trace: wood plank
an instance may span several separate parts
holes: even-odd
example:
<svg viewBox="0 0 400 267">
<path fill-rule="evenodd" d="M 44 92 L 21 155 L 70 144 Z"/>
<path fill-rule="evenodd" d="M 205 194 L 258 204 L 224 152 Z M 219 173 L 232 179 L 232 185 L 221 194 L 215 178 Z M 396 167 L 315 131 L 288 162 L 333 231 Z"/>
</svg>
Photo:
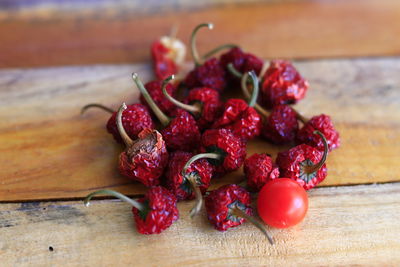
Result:
<svg viewBox="0 0 400 267">
<path fill-rule="evenodd" d="M 130 102 L 136 101 L 138 94 L 129 75 L 133 71 L 139 72 L 144 81 L 151 79 L 149 65 L 103 65 L 99 66 L 4 70 L 0 71 L 0 160 L 2 168 L 0 168 L 0 201 L 72 198 L 81 197 L 96 189 L 109 187 L 131 195 L 143 193 L 144 187 L 129 181 L 119 175 L 116 169 L 117 157 L 122 148 L 115 144 L 104 128 L 108 115 L 100 111 L 91 111 L 81 118 L 78 112 L 82 106 L 90 102 L 99 102 L 117 108 L 123 101 Z M 306 98 L 296 107 L 308 117 L 321 113 L 330 114 L 341 134 L 342 147 L 330 154 L 328 161 L 329 175 L 322 185 L 337 185 L 400 181 L 400 166 L 397 159 L 400 154 L 400 89 L 400 59 L 360 59 L 358 60 L 337 60 L 296 62 L 296 66 L 310 81 L 311 87 Z M 249 143 L 248 153 L 261 152 L 268 152 L 275 156 L 279 151 L 287 148 L 270 145 L 260 139 Z M 214 187 L 229 182 L 240 182 L 243 178 L 242 172 L 238 171 L 222 179 L 215 181 Z"/>
<path fill-rule="evenodd" d="M 153 40 L 170 32 L 170 28 L 176 24 L 180 27 L 178 36 L 186 42 L 194 25 L 204 21 L 213 21 L 216 26 L 214 31 L 203 33 L 199 41 L 200 47 L 205 51 L 220 44 L 234 41 L 263 58 L 298 58 L 380 56 L 400 55 L 400 2 L 395 0 L 302 1 L 277 1 L 248 4 L 228 4 L 224 1 L 219 1 L 214 4 L 196 6 L 197 1 L 179 1 L 172 5 L 164 5 L 160 8 L 152 1 L 145 6 L 142 1 L 129 4 L 125 1 L 109 6 L 105 4 L 88 4 L 88 8 L 82 8 L 82 1 L 65 1 L 57 7 L 53 1 L 36 1 L 36 6 L 26 1 L 20 0 L 4 5 L 11 7 L 0 13 L 0 51 L 8 51 L 0 54 L 0 67 L 20 67 L 77 64 L 142 62 L 149 61 L 149 46 Z M 18 3 L 25 8 L 17 9 Z"/>
<path fill-rule="evenodd" d="M 204 212 L 198 217 L 192 220 L 188 214 L 192 203 L 188 202 L 179 203 L 180 219 L 161 235 L 145 236 L 137 233 L 133 224 L 129 205 L 117 201 L 109 200 L 93 201 L 89 209 L 80 202 L 56 202 L 9 204 L 0 204 L 0 259 L 3 266 L 52 266 L 62 264 L 68 266 L 98 266 L 123 265 L 148 266 L 267 266 L 305 266 L 358 265 L 395 266 L 400 264 L 400 230 L 398 226 L 400 219 L 400 183 L 391 184 L 343 187 L 335 188 L 322 188 L 310 191 L 310 208 L 306 218 L 300 225 L 284 230 L 270 229 L 276 243 L 273 247 L 254 227 L 247 223 L 237 228 L 223 233 L 214 230 L 207 220 Z"/>
</svg>

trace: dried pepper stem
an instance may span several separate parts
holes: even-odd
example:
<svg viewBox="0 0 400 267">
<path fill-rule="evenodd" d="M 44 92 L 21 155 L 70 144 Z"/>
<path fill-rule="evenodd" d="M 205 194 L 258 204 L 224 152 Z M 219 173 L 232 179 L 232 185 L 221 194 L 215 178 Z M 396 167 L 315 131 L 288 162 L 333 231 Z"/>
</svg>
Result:
<svg viewBox="0 0 400 267">
<path fill-rule="evenodd" d="M 248 104 L 250 107 L 254 107 L 257 101 L 259 90 L 259 82 L 256 73 L 253 71 L 252 71 L 245 73 L 242 77 L 241 81 L 241 85 L 247 88 L 247 83 L 246 85 L 249 75 L 251 78 L 253 88 L 251 96 L 249 97 Z"/>
<path fill-rule="evenodd" d="M 228 71 L 236 77 L 238 78 L 242 78 L 243 74 L 236 69 L 233 65 L 233 63 L 229 63 L 227 66 Z"/>
<path fill-rule="evenodd" d="M 232 209 L 232 214 L 235 216 L 243 218 L 249 221 L 250 222 L 260 230 L 267 238 L 270 244 L 273 245 L 274 243 L 272 238 L 269 234 L 267 230 L 262 223 L 261 223 L 253 217 L 249 215 L 245 212 L 236 206 L 236 207 Z"/>
<path fill-rule="evenodd" d="M 244 74 L 241 80 L 241 85 L 242 91 L 245 96 L 247 99 L 251 99 L 251 97 L 255 95 L 254 93 L 254 89 L 252 95 L 249 93 L 247 86 L 247 77 L 243 78 L 245 76 Z M 270 112 L 269 112 L 259 105 L 255 99 L 254 107 L 258 112 L 266 118 L 267 117 L 270 115 Z M 259 89 L 258 81 L 257 83 L 257 90 L 259 90 L 258 87 Z M 256 88 L 254 86 L 254 83 L 253 84 L 253 88 Z M 254 79 L 253 81 L 254 82 Z"/>
<path fill-rule="evenodd" d="M 130 204 L 134 207 L 141 211 L 144 211 L 146 208 L 143 204 L 124 195 L 118 192 L 112 190 L 104 189 L 105 190 L 100 190 L 90 193 L 92 194 L 87 195 L 84 201 L 85 206 L 89 206 L 90 205 L 90 201 L 94 195 L 105 194 L 113 196 L 122 200 Z"/>
<path fill-rule="evenodd" d="M 203 59 L 206 59 L 223 50 L 227 49 L 238 48 L 239 46 L 235 44 L 226 44 L 219 46 L 213 49 L 206 53 L 203 57 Z"/>
<path fill-rule="evenodd" d="M 326 139 L 324 135 L 319 131 L 314 131 L 313 134 L 317 134 L 322 138 L 324 145 L 324 150 L 323 155 L 321 159 L 318 163 L 308 166 L 304 166 L 304 172 L 307 174 L 311 174 L 318 171 L 324 164 L 327 158 L 328 152 L 328 144 Z"/>
<path fill-rule="evenodd" d="M 127 107 L 125 103 L 123 103 L 120 107 L 118 111 L 116 120 L 119 133 L 126 146 L 129 147 L 133 145 L 134 143 L 134 141 L 129 137 L 124 128 L 122 122 L 122 114 L 125 109 L 127 109 Z"/>
<path fill-rule="evenodd" d="M 163 126 L 167 126 L 170 123 L 171 119 L 159 108 L 150 95 L 143 84 L 139 78 L 137 73 L 133 73 L 132 76 L 133 79 L 141 93 L 152 110 Z M 164 87 L 164 82 L 163 85 Z"/>
<path fill-rule="evenodd" d="M 88 104 L 82 107 L 81 112 L 81 114 L 84 114 L 87 110 L 88 109 L 92 108 L 94 107 L 99 108 L 107 112 L 112 113 L 115 111 L 113 110 L 112 109 L 101 104 L 95 103 L 90 103 L 92 104 Z"/>
<path fill-rule="evenodd" d="M 165 80 L 164 81 L 162 89 L 164 96 L 172 103 L 178 107 L 195 114 L 200 114 L 201 112 L 201 105 L 198 104 L 192 105 L 185 104 L 172 97 L 167 91 L 165 86 L 164 85 L 165 81 L 167 84 L 170 80 L 174 79 L 174 75 L 171 75 Z"/>
<path fill-rule="evenodd" d="M 211 30 L 212 28 L 213 30 L 213 24 L 211 23 L 203 23 L 198 25 L 194 28 L 194 29 L 191 35 L 190 42 L 191 47 L 191 51 L 192 57 L 194 61 L 196 66 L 200 66 L 201 65 L 199 55 L 196 46 L 196 38 L 198 30 L 204 27 L 206 27 Z"/>
</svg>

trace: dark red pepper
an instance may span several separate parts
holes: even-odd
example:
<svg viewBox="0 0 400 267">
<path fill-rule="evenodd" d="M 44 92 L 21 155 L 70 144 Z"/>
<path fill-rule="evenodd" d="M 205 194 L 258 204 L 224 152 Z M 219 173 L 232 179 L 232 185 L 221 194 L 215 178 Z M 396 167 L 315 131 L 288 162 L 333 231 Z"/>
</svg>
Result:
<svg viewBox="0 0 400 267">
<path fill-rule="evenodd" d="M 221 113 L 222 109 L 222 104 L 219 93 L 215 89 L 204 87 L 199 88 L 195 88 L 189 91 L 189 96 L 183 101 L 187 103 L 180 102 L 171 96 L 164 89 L 164 94 L 166 97 L 168 99 L 178 107 L 183 109 L 191 113 L 196 119 L 198 127 L 202 130 L 209 128 L 211 125 Z"/>
<path fill-rule="evenodd" d="M 128 136 L 132 139 L 137 139 L 140 132 L 146 128 L 150 129 L 154 129 L 155 125 L 151 117 L 150 112 L 147 107 L 141 104 L 133 104 L 127 106 L 127 109 L 123 111 L 122 116 L 122 124 Z M 100 104 L 88 104 L 83 107 L 81 111 L 82 115 L 87 109 L 94 107 L 100 108 L 112 114 L 107 123 L 106 127 L 108 132 L 113 135 L 114 139 L 119 143 L 124 143 L 119 133 L 116 122 L 116 118 L 117 112 L 115 112 L 110 108 L 104 106 Z"/>
<path fill-rule="evenodd" d="M 230 130 L 226 129 L 211 129 L 206 131 L 202 134 L 200 152 L 204 154 L 199 154 L 198 158 L 202 157 L 207 158 L 210 163 L 215 166 L 215 176 L 221 176 L 229 172 L 236 170 L 241 167 L 245 159 L 246 155 L 246 145 L 244 141 L 240 138 L 233 134 Z"/>
<path fill-rule="evenodd" d="M 148 93 L 146 89 L 135 72 L 132 76 L 134 81 L 156 116 L 164 127 L 161 131 L 163 137 L 169 150 L 175 150 L 192 151 L 198 147 L 201 135 L 198 127 L 196 122 L 194 118 L 191 114 L 186 111 L 181 109 L 177 109 L 174 113 L 172 118 L 169 117 L 163 112 L 159 108 Z M 164 80 L 162 87 L 165 87 L 168 83 L 173 77 L 172 76 Z"/>
<path fill-rule="evenodd" d="M 183 63 L 185 57 L 186 51 L 186 47 L 181 41 L 176 38 L 168 36 L 163 36 L 158 40 L 153 43 L 151 47 L 151 54 L 153 62 L 153 69 L 155 74 L 158 79 L 163 80 L 172 75 L 177 74 L 179 70 L 179 66 Z"/>
<path fill-rule="evenodd" d="M 277 165 L 279 166 L 281 177 L 289 178 L 298 182 L 306 191 L 314 187 L 325 179 L 327 175 L 327 168 L 325 163 L 328 152 L 328 146 L 325 138 L 323 134 L 315 130 L 314 134 L 318 134 L 323 140 L 325 146 L 324 153 L 315 148 L 305 144 L 302 144 L 290 149 L 290 150 L 278 153 L 276 161 Z"/>
<path fill-rule="evenodd" d="M 151 81 L 147 83 L 144 85 L 148 93 L 160 110 L 170 116 L 175 112 L 176 108 L 176 106 L 172 103 L 164 96 L 162 88 L 163 83 L 162 79 L 161 81 Z M 167 84 L 166 85 L 166 90 L 170 95 L 175 96 L 176 94 L 177 88 L 174 84 L 169 83 Z M 151 110 L 151 108 L 142 93 L 140 96 L 140 102 Z"/>
<path fill-rule="evenodd" d="M 191 40 L 191 51 L 193 59 L 195 63 L 195 69 L 190 72 L 189 73 L 184 80 L 184 85 L 189 88 L 204 87 L 212 88 L 220 92 L 224 90 L 226 83 L 225 77 L 226 73 L 224 69 L 221 65 L 219 60 L 215 58 L 208 59 L 204 63 L 200 63 L 200 59 L 196 47 L 196 37 L 198 30 L 204 27 L 213 28 L 213 25 L 209 23 L 204 23 L 195 27 L 192 33 Z"/>
<path fill-rule="evenodd" d="M 211 192 L 205 199 L 205 203 L 208 219 L 218 231 L 225 231 L 230 228 L 239 226 L 246 220 L 248 220 L 261 230 L 267 237 L 270 243 L 273 244 L 273 240 L 268 234 L 264 226 L 253 218 L 251 215 L 252 213 L 250 193 L 240 186 L 233 184 L 225 185 Z"/>
<path fill-rule="evenodd" d="M 212 128 L 225 128 L 230 130 L 236 135 L 246 141 L 251 139 L 259 135 L 261 130 L 261 117 L 253 107 L 256 103 L 257 98 L 258 94 L 258 80 L 256 74 L 253 72 L 249 72 L 244 75 L 242 79 L 246 81 L 249 74 L 252 79 L 254 88 L 252 96 L 248 104 L 244 100 L 240 99 L 230 99 L 226 102 L 224 106 L 224 110 L 222 116 L 213 124 Z"/>
<path fill-rule="evenodd" d="M 188 200 L 196 198 L 196 205 L 191 211 L 192 216 L 196 215 L 201 208 L 203 199 L 202 196 L 208 188 L 213 174 L 213 168 L 209 162 L 205 159 L 201 159 L 197 160 L 196 156 L 193 156 L 193 153 L 180 151 L 176 151 L 171 154 L 168 166 L 165 173 L 166 183 L 166 187 L 176 196 L 178 200 Z"/>
<path fill-rule="evenodd" d="M 255 153 L 250 157 L 245 160 L 244 165 L 244 171 L 246 178 L 247 182 L 247 186 L 254 191 L 259 191 L 264 186 L 266 182 L 279 177 L 279 170 L 277 166 L 273 162 L 271 156 L 265 153 L 261 154 Z"/>
<path fill-rule="evenodd" d="M 304 121 L 304 118 L 302 117 L 304 125 L 297 134 L 296 138 L 296 142 L 300 144 L 304 143 L 314 147 L 322 151 L 324 150 L 324 146 L 323 139 L 319 136 L 312 133 L 315 131 L 320 131 L 325 137 L 327 141 L 329 150 L 330 151 L 339 147 L 340 145 L 340 140 L 339 133 L 335 129 L 330 117 L 330 116 L 323 114 L 312 117 L 309 121 Z"/>
<path fill-rule="evenodd" d="M 229 64 L 232 64 L 234 68 L 238 71 L 242 73 L 253 71 L 258 75 L 259 75 L 263 66 L 263 61 L 254 55 L 250 53 L 245 53 L 242 49 L 238 47 L 234 47 L 227 52 L 221 55 L 220 60 L 223 67 L 227 70 Z M 227 75 L 230 80 L 237 80 L 237 77 L 229 71 L 227 71 Z"/>
<path fill-rule="evenodd" d="M 139 133 L 137 140 L 133 141 L 127 134 L 122 124 L 122 112 L 126 109 L 126 105 L 124 103 L 120 108 L 117 114 L 117 124 L 120 135 L 126 145 L 126 150 L 120 154 L 119 161 L 119 169 L 121 174 L 127 177 L 140 182 L 146 186 L 152 186 L 160 184 L 159 178 L 163 173 L 163 171 L 168 162 L 168 154 L 165 143 L 161 135 L 158 131 L 150 129 L 145 129 Z"/>
<path fill-rule="evenodd" d="M 270 108 L 276 105 L 283 104 L 291 104 L 295 103 L 300 100 L 304 97 L 309 86 L 308 82 L 303 78 L 295 68 L 289 61 L 279 60 L 273 60 L 264 75 L 262 80 L 261 93 L 262 102 L 265 107 Z"/>
<path fill-rule="evenodd" d="M 87 196 L 84 201 L 85 205 L 88 206 L 92 197 L 96 195 L 103 194 L 111 195 L 120 199 L 132 205 L 132 211 L 138 232 L 142 234 L 158 234 L 170 227 L 179 217 L 179 212 L 177 208 L 177 201 L 174 195 L 166 189 L 160 186 L 150 187 L 144 197 L 136 200 L 131 199 L 121 193 L 111 190 L 100 190 L 92 193 Z"/>
</svg>

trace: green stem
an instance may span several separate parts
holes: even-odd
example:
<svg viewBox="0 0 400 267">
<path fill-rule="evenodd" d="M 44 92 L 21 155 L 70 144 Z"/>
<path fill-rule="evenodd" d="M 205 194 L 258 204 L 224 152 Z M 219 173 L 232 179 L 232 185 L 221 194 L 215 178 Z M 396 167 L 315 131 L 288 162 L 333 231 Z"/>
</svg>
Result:
<svg viewBox="0 0 400 267">
<path fill-rule="evenodd" d="M 87 110 L 88 109 L 92 108 L 93 107 L 99 108 L 110 113 L 114 113 L 114 109 L 113 111 L 112 109 L 101 104 L 93 103 L 89 104 L 88 104 L 82 107 L 81 111 L 81 115 L 85 113 Z"/>
<path fill-rule="evenodd" d="M 313 134 L 317 134 L 322 138 L 324 145 L 324 150 L 323 155 L 320 161 L 317 163 L 313 165 L 309 166 L 305 166 L 305 173 L 310 174 L 311 174 L 318 171 L 323 165 L 325 162 L 327 158 L 328 152 L 328 144 L 326 139 L 324 135 L 319 131 L 314 131 Z"/>
<path fill-rule="evenodd" d="M 122 114 L 123 112 L 127 107 L 125 103 L 123 103 L 120 107 L 117 114 L 116 120 L 117 126 L 119 133 L 125 144 L 128 147 L 132 146 L 134 143 L 134 141 L 129 137 L 124 128 L 122 122 Z"/>
<path fill-rule="evenodd" d="M 190 214 L 191 218 L 192 218 L 197 215 L 200 211 L 202 207 L 203 201 L 203 197 L 200 189 L 198 185 L 197 184 L 195 177 L 191 176 L 187 177 L 187 179 L 189 182 L 192 188 L 192 189 L 195 193 L 195 197 L 196 201 L 194 207 L 190 210 Z"/>
<path fill-rule="evenodd" d="M 237 70 L 236 69 L 233 65 L 233 63 L 229 63 L 227 66 L 229 72 L 234 75 L 234 76 L 238 78 L 242 78 L 243 74 Z"/>
<path fill-rule="evenodd" d="M 236 207 L 232 209 L 232 214 L 238 217 L 244 218 L 245 219 L 252 223 L 255 226 L 266 236 L 271 245 L 275 244 L 274 243 L 272 238 L 269 234 L 267 230 L 262 223 L 261 223 L 253 217 L 248 215 L 247 213 L 237 207 Z"/>
<path fill-rule="evenodd" d="M 167 92 L 166 87 L 167 86 L 164 86 L 165 81 L 167 81 L 167 84 L 169 80 L 174 79 L 174 75 L 172 75 L 170 76 L 164 81 L 162 89 L 164 96 L 172 103 L 178 107 L 188 111 L 195 114 L 200 114 L 201 112 L 201 107 L 198 105 L 191 105 L 185 104 L 179 101 L 174 98 Z"/>
<path fill-rule="evenodd" d="M 250 94 L 247 87 L 247 79 L 242 79 L 241 81 L 241 85 L 242 91 L 245 96 L 247 99 L 251 99 L 252 95 L 254 95 L 255 94 L 250 95 Z M 270 112 L 269 112 L 262 107 L 257 103 L 256 104 L 255 102 L 254 107 L 263 117 L 267 118 L 270 114 Z M 257 86 L 258 88 L 258 83 Z"/>
<path fill-rule="evenodd" d="M 193 58 L 194 61 L 196 66 L 200 66 L 201 65 L 200 60 L 197 49 L 196 44 L 196 38 L 198 30 L 204 27 L 208 27 L 209 29 L 213 29 L 213 24 L 209 23 L 204 23 L 197 25 L 194 29 L 191 35 L 190 41 L 192 58 Z"/>
<path fill-rule="evenodd" d="M 182 176 L 186 176 L 185 175 L 187 171 L 187 170 L 192 163 L 200 159 L 205 158 L 212 159 L 216 159 L 218 160 L 222 158 L 222 157 L 220 154 L 216 153 L 201 153 L 196 155 L 195 155 L 187 161 L 182 170 Z"/>
<path fill-rule="evenodd" d="M 251 72 L 246 73 L 243 76 L 241 82 L 242 88 L 243 86 L 247 87 L 247 82 L 248 76 L 250 76 L 252 81 L 253 87 L 252 93 L 250 98 L 248 104 L 250 107 L 254 107 L 257 101 L 259 90 L 259 82 L 256 73 L 253 71 L 249 71 Z"/>
<path fill-rule="evenodd" d="M 141 93 L 152 110 L 163 126 L 166 126 L 170 123 L 171 119 L 159 108 L 150 95 L 143 84 L 139 78 L 137 73 L 133 73 L 132 76 L 133 79 Z"/>
<path fill-rule="evenodd" d="M 203 57 L 203 59 L 206 59 L 221 51 L 226 49 L 230 49 L 239 47 L 238 45 L 234 44 L 225 44 L 220 46 L 219 46 L 213 49 L 206 53 Z"/>
<path fill-rule="evenodd" d="M 141 211 L 145 210 L 145 206 L 141 203 L 126 196 L 118 192 L 112 190 L 104 189 L 106 190 L 101 190 L 93 192 L 86 196 L 86 197 L 84 200 L 84 202 L 85 206 L 89 206 L 90 202 L 89 202 L 92 198 L 93 196 L 101 194 L 105 194 L 113 196 L 122 200 L 130 204 L 136 208 Z"/>
</svg>

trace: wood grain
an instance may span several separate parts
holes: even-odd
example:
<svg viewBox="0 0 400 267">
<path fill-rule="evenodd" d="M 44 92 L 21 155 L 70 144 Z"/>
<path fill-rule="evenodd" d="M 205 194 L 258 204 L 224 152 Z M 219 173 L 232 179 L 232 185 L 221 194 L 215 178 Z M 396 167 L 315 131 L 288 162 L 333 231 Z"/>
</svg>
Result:
<svg viewBox="0 0 400 267">
<path fill-rule="evenodd" d="M 211 21 L 215 23 L 215 30 L 202 33 L 198 43 L 204 51 L 221 44 L 235 42 L 252 52 L 263 58 L 301 58 L 379 56 L 400 55 L 400 2 L 395 0 L 301 1 L 271 1 L 248 4 L 238 1 L 234 4 L 221 0 L 214 3 L 195 4 L 202 1 L 175 1 L 174 5 L 158 4 L 164 1 L 144 1 L 137 2 L 115 1 L 114 5 L 107 1 L 93 1 L 83 4 L 83 1 L 63 1 L 55 5 L 55 1 L 33 1 L 15 0 L 3 4 L 4 9 L 0 14 L 0 52 L 0 67 L 20 67 L 76 64 L 117 63 L 149 61 L 149 44 L 160 36 L 168 34 L 173 25 L 179 25 L 179 37 L 187 42 L 191 29 L 200 22 Z"/>
<path fill-rule="evenodd" d="M 179 203 L 180 219 L 162 234 L 150 236 L 141 235 L 136 232 L 128 204 L 112 200 L 93 201 L 89 208 L 85 207 L 82 202 L 60 202 L 0 204 L 0 259 L 3 266 L 53 266 L 61 263 L 66 266 L 108 266 L 112 265 L 159 266 L 331 266 L 355 265 L 394 266 L 400 264 L 400 230 L 398 226 L 400 219 L 400 183 L 393 184 L 374 185 L 333 188 L 321 188 L 310 191 L 310 207 L 306 218 L 301 224 L 285 230 L 269 229 L 277 244 L 271 247 L 266 239 L 258 230 L 248 223 L 226 232 L 217 232 L 208 222 L 204 212 L 194 219 L 190 219 L 188 213 L 192 204 L 188 202 Z"/>
<path fill-rule="evenodd" d="M 149 65 L 100 65 L 98 66 L 4 70 L 0 71 L 0 170 L 0 201 L 78 198 L 98 188 L 112 188 L 131 195 L 144 193 L 144 187 L 129 181 L 119 175 L 116 169 L 117 156 L 123 148 L 115 144 L 104 128 L 109 116 L 101 111 L 92 110 L 82 117 L 78 113 L 82 106 L 91 102 L 99 102 L 117 108 L 123 101 L 132 102 L 137 101 L 138 93 L 130 77 L 132 71 L 138 72 L 144 81 L 151 79 Z M 400 59 L 361 59 L 357 60 L 298 61 L 296 65 L 303 75 L 309 79 L 311 87 L 306 98 L 296 107 L 308 117 L 322 113 L 330 114 L 341 135 L 342 147 L 329 155 L 328 160 L 329 175 L 322 185 L 340 185 L 396 181 L 400 181 L 400 166 L 397 159 L 400 154 L 400 76 Z M 261 140 L 249 142 L 248 153 L 261 152 L 268 152 L 275 156 L 278 151 L 287 148 L 269 145 Z M 239 171 L 214 182 L 214 187 L 229 182 L 240 182 L 243 178 L 243 172 Z"/>
</svg>

